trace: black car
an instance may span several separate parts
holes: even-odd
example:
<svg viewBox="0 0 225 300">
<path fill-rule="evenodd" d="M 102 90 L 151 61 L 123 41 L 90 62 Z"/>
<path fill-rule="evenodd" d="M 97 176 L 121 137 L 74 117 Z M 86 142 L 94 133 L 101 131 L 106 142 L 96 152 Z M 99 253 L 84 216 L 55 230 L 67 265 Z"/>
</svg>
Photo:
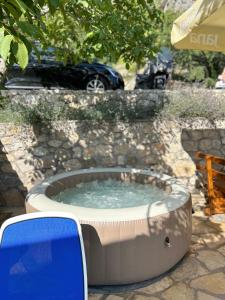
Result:
<svg viewBox="0 0 225 300">
<path fill-rule="evenodd" d="M 93 63 L 83 62 L 77 65 L 71 64 L 65 64 L 55 61 L 54 55 L 49 51 L 46 55 L 42 56 L 40 62 L 35 55 L 31 55 L 28 65 L 25 70 L 21 70 L 18 65 L 14 65 L 7 71 L 5 84 L 5 88 L 10 89 L 36 89 L 45 88 L 52 89 L 54 88 L 65 89 L 86 90 L 92 92 L 100 92 L 108 90 L 124 89 L 124 82 L 122 76 L 115 70 L 109 66 L 95 62 Z"/>
</svg>

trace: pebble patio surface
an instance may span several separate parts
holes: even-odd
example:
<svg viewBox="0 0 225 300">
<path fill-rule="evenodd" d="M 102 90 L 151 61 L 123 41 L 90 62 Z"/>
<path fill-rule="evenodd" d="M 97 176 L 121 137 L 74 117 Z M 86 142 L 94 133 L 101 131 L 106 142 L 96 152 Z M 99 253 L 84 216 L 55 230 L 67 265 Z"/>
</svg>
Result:
<svg viewBox="0 0 225 300">
<path fill-rule="evenodd" d="M 128 288 L 115 288 L 109 291 L 105 290 L 89 290 L 89 300 L 176 300 L 225 300 L 225 221 L 218 223 L 211 222 L 208 217 L 205 217 L 202 211 L 204 204 L 204 199 L 198 195 L 193 195 L 193 206 L 195 209 L 195 213 L 193 216 L 193 226 L 192 243 L 189 252 L 179 264 L 172 270 L 162 277 L 149 284 L 133 286 Z"/>
</svg>

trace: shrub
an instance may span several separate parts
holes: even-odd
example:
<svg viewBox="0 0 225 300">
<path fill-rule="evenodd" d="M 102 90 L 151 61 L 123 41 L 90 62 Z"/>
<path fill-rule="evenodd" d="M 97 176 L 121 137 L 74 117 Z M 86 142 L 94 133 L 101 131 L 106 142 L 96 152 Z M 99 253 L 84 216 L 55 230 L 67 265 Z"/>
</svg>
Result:
<svg viewBox="0 0 225 300">
<path fill-rule="evenodd" d="M 225 99 L 222 93 L 210 92 L 204 89 L 200 89 L 196 91 L 198 92 L 187 90 L 188 91 L 183 91 L 179 93 L 171 93 L 169 100 L 165 105 L 161 112 L 160 111 L 160 116 L 164 118 L 186 118 L 201 117 L 206 118 L 210 120 L 213 120 L 221 118 L 225 118 Z"/>
<path fill-rule="evenodd" d="M 210 78 L 206 78 L 204 81 L 205 87 L 208 88 L 214 88 L 215 86 L 216 81 L 214 79 Z"/>
<path fill-rule="evenodd" d="M 192 82 L 196 82 L 194 81 L 200 82 L 204 80 L 205 78 L 205 74 L 204 67 L 200 66 L 194 66 L 192 67 L 191 67 L 189 71 L 186 79 L 188 80 L 186 81 Z"/>
<path fill-rule="evenodd" d="M 38 124 L 47 124 L 53 121 L 62 120 L 62 119 L 66 119 L 68 114 L 68 110 L 67 105 L 63 102 L 62 102 L 61 102 L 39 101 L 39 103 L 35 105 L 29 105 L 15 104 L 11 107 L 14 112 L 16 111 L 21 115 L 21 119 L 23 123 L 35 125 Z"/>
</svg>

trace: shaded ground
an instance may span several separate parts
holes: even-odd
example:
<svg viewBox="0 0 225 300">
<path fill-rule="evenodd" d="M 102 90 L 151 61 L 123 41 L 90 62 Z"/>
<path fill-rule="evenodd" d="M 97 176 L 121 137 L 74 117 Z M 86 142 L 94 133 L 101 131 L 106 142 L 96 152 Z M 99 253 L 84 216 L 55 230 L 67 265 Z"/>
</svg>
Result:
<svg viewBox="0 0 225 300">
<path fill-rule="evenodd" d="M 128 289 L 120 288 L 115 288 L 109 292 L 101 290 L 89 290 L 89 300 L 147 300 L 221 300 L 225 299 L 225 223 L 216 224 L 210 221 L 202 212 L 202 208 L 204 205 L 204 199 L 198 195 L 193 195 L 193 205 L 195 209 L 195 213 L 193 216 L 193 227 L 192 244 L 189 252 L 183 260 L 172 270 L 164 276 L 150 283 L 134 286 Z"/>
</svg>

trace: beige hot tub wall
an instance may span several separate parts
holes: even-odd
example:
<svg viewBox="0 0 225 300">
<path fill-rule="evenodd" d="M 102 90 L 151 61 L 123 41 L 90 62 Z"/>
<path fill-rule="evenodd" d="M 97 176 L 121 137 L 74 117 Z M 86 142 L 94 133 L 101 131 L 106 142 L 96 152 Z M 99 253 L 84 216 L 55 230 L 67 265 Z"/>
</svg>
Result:
<svg viewBox="0 0 225 300">
<path fill-rule="evenodd" d="M 23 206 L 25 194 L 34 184 L 49 176 L 66 171 L 92 167 L 130 166 L 144 168 L 154 167 L 158 171 L 179 177 L 186 184 L 193 187 L 195 180 L 195 166 L 193 162 L 194 151 L 200 150 L 219 155 L 225 156 L 225 120 L 217 120 L 212 124 L 206 120 L 197 119 L 183 122 L 169 121 L 153 122 L 149 121 L 129 123 L 106 123 L 98 124 L 90 122 L 79 122 L 71 121 L 52 124 L 51 130 L 45 127 L 33 129 L 29 126 L 19 126 L 7 124 L 0 124 L 0 207 L 7 207 L 7 211 Z"/>
<path fill-rule="evenodd" d="M 88 273 L 88 280 L 90 285 L 105 285 L 126 284 L 139 282 L 153 278 L 164 273 L 174 266 L 187 252 L 189 248 L 191 236 L 191 198 L 184 206 L 170 213 L 152 218 L 147 218 L 142 220 L 104 223 L 92 222 L 85 221 L 85 224 L 89 223 L 89 225 L 82 225 L 82 229 L 84 241 Z M 171 244 L 171 248 L 165 245 L 165 237 L 169 237 Z"/>
</svg>

